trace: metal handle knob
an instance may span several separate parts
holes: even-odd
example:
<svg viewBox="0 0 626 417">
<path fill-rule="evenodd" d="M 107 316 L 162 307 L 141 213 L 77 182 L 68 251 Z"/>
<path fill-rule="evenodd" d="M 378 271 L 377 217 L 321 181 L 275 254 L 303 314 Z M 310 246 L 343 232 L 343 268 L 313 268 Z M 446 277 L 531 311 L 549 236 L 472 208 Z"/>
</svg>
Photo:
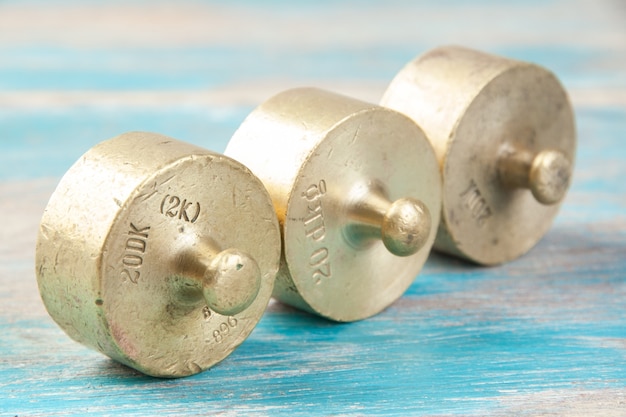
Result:
<svg viewBox="0 0 626 417">
<path fill-rule="evenodd" d="M 411 198 L 401 198 L 392 203 L 384 216 L 381 230 L 383 242 L 388 250 L 395 255 L 400 256 L 408 256 L 417 253 L 425 244 L 429 235 L 431 227 L 431 216 L 429 210 L 422 201 Z"/>
<path fill-rule="evenodd" d="M 526 188 L 530 190 L 537 201 L 542 204 L 547 205 L 555 204 L 562 200 L 566 193 L 570 183 L 572 171 L 570 162 L 564 154 L 557 150 L 549 149 L 534 153 L 524 150 L 518 150 L 507 147 L 502 151 L 498 161 L 498 171 L 501 182 L 510 188 Z"/>
<path fill-rule="evenodd" d="M 347 228 L 347 239 L 354 245 L 359 247 L 369 240 L 376 239 L 381 239 L 388 251 L 397 256 L 409 256 L 418 252 L 426 244 L 432 225 L 431 215 L 426 205 L 420 200 L 408 197 L 400 198 L 392 202 L 387 197 L 382 187 L 376 184 L 359 184 L 353 189 L 348 207 L 348 214 L 349 224 Z"/>
<path fill-rule="evenodd" d="M 247 254 L 236 249 L 226 249 L 215 256 L 207 268 L 203 278 L 203 294 L 208 306 L 218 314 L 227 315 L 236 314 L 246 309 L 254 300 L 260 289 L 261 273 L 256 261 Z"/>
<path fill-rule="evenodd" d="M 252 304 L 260 290 L 262 274 L 256 260 L 246 253 L 235 248 L 220 250 L 211 242 L 193 235 L 188 235 L 181 238 L 179 242 L 180 248 L 174 258 L 173 270 L 177 271 L 177 275 L 172 281 L 179 299 L 179 304 L 183 306 L 196 305 L 204 301 L 211 310 L 219 314 L 227 316 L 238 314 Z"/>
</svg>

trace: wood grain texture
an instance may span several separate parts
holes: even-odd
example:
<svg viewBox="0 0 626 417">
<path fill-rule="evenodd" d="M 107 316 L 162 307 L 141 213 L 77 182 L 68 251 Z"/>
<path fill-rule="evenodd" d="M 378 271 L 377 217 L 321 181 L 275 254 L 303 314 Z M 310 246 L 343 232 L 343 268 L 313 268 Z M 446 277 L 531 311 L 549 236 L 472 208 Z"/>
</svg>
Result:
<svg viewBox="0 0 626 417">
<path fill-rule="evenodd" d="M 239 415 L 556 416 L 626 416 L 626 181 L 626 7 L 621 0 L 426 2 L 392 1 L 216 2 L 58 1 L 0 1 L 0 213 L 4 214 L 0 238 L 0 416 L 109 415 Z M 221 364 L 198 376 L 176 380 L 161 380 L 142 376 L 70 340 L 49 318 L 39 298 L 34 273 L 34 246 L 39 218 L 59 178 L 82 153 L 98 142 L 128 130 L 151 130 L 222 152 L 231 135 L 253 107 L 284 88 L 305 85 L 320 86 L 376 102 L 393 76 L 409 59 L 433 46 L 455 43 L 538 63 L 554 71 L 571 94 L 577 115 L 579 142 L 574 183 L 554 225 L 539 245 L 524 257 L 500 267 L 482 268 L 434 253 L 406 295 L 380 315 L 358 323 L 334 324 L 273 302 L 250 338 Z"/>
</svg>

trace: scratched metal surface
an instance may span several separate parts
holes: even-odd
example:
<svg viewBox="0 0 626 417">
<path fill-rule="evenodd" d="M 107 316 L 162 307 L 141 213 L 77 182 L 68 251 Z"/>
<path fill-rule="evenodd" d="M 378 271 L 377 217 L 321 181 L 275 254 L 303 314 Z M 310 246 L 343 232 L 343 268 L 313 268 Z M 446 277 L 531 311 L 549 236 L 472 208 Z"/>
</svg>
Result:
<svg viewBox="0 0 626 417">
<path fill-rule="evenodd" d="M 400 416 L 501 415 L 626 416 L 626 181 L 626 4 L 620 0 L 441 1 L 259 1 L 231 2 L 170 1 L 0 1 L 0 332 L 0 416 L 103 415 L 396 415 Z M 405 296 L 382 314 L 360 323 L 336 325 L 273 302 L 254 333 L 234 354 L 208 372 L 180 380 L 160 380 L 142 376 L 71 341 L 47 316 L 37 292 L 33 268 L 34 241 L 39 217 L 60 176 L 82 153 L 97 142 L 129 130 L 150 130 L 222 151 L 233 131 L 255 105 L 285 88 L 312 84 L 376 102 L 392 76 L 412 57 L 432 47 L 452 42 L 539 63 L 555 71 L 570 92 L 578 116 L 579 146 L 574 185 L 551 231 L 534 250 L 520 259 L 500 267 L 480 268 L 435 254 Z"/>
</svg>

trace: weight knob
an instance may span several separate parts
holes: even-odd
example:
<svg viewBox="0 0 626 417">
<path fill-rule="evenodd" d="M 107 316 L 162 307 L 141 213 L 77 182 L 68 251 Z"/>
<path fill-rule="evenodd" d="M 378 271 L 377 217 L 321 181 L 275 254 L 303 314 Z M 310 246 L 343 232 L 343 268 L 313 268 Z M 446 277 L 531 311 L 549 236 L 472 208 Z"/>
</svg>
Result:
<svg viewBox="0 0 626 417">
<path fill-rule="evenodd" d="M 317 89 L 296 89 L 281 93 L 264 103 L 249 115 L 231 139 L 225 153 L 247 165 L 263 181 L 273 200 L 283 234 L 283 255 L 274 293 L 281 301 L 336 321 L 355 321 L 374 315 L 388 306 L 405 292 L 423 265 L 434 240 L 440 212 L 441 187 L 437 161 L 431 147 L 418 126 L 405 116 L 387 109 Z"/>
<path fill-rule="evenodd" d="M 40 292 L 47 310 L 64 331 L 76 340 L 146 374 L 162 377 L 178 377 L 197 373 L 224 359 L 248 336 L 263 314 L 271 294 L 280 256 L 280 233 L 271 200 L 262 184 L 247 168 L 229 158 L 157 134 L 133 132 L 122 135 L 93 147 L 65 174 L 46 207 L 40 226 L 36 254 L 37 275 Z"/>
<path fill-rule="evenodd" d="M 434 248 L 486 265 L 502 263 L 517 258 L 534 246 L 548 230 L 569 187 L 575 153 L 576 137 L 573 111 L 563 87 L 552 73 L 536 65 L 498 57 L 459 47 L 443 47 L 431 51 L 411 62 L 396 76 L 383 96 L 382 105 L 406 114 L 421 126 L 434 147 L 443 175 L 443 201 L 440 227 Z"/>
</svg>

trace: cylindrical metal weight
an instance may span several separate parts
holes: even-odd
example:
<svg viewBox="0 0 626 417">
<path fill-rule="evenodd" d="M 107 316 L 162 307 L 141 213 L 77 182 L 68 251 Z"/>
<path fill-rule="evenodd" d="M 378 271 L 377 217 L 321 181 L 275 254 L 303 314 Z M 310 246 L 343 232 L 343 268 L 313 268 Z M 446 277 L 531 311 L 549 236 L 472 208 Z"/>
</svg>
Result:
<svg viewBox="0 0 626 417">
<path fill-rule="evenodd" d="M 374 315 L 388 306 L 404 293 L 422 267 L 433 243 L 440 213 L 441 185 L 435 154 L 419 127 L 407 117 L 394 111 L 317 89 L 296 89 L 281 93 L 265 102 L 249 115 L 228 144 L 225 153 L 247 165 L 264 183 L 271 195 L 281 226 L 283 241 L 283 255 L 274 293 L 281 301 L 336 321 L 355 321 Z"/>
<path fill-rule="evenodd" d="M 227 157 L 156 134 L 135 132 L 121 135 L 94 147 L 78 160 L 65 175 L 50 199 L 41 221 L 36 252 L 36 270 L 41 296 L 49 313 L 65 332 L 74 339 L 146 374 L 162 377 L 179 377 L 200 372 L 225 358 L 248 336 L 263 314 L 271 295 L 280 256 L 280 232 L 270 197 L 259 180 L 243 165 Z"/>
<path fill-rule="evenodd" d="M 538 66 L 457 47 L 442 47 L 431 51 L 411 62 L 397 75 L 384 94 L 381 105 L 405 113 L 421 126 L 435 149 L 443 177 L 443 196 L 441 222 L 434 248 L 486 265 L 502 263 L 521 256 L 537 243 L 549 228 L 569 187 L 576 146 L 576 137 L 573 111 L 565 91 L 553 74 Z"/>
</svg>

